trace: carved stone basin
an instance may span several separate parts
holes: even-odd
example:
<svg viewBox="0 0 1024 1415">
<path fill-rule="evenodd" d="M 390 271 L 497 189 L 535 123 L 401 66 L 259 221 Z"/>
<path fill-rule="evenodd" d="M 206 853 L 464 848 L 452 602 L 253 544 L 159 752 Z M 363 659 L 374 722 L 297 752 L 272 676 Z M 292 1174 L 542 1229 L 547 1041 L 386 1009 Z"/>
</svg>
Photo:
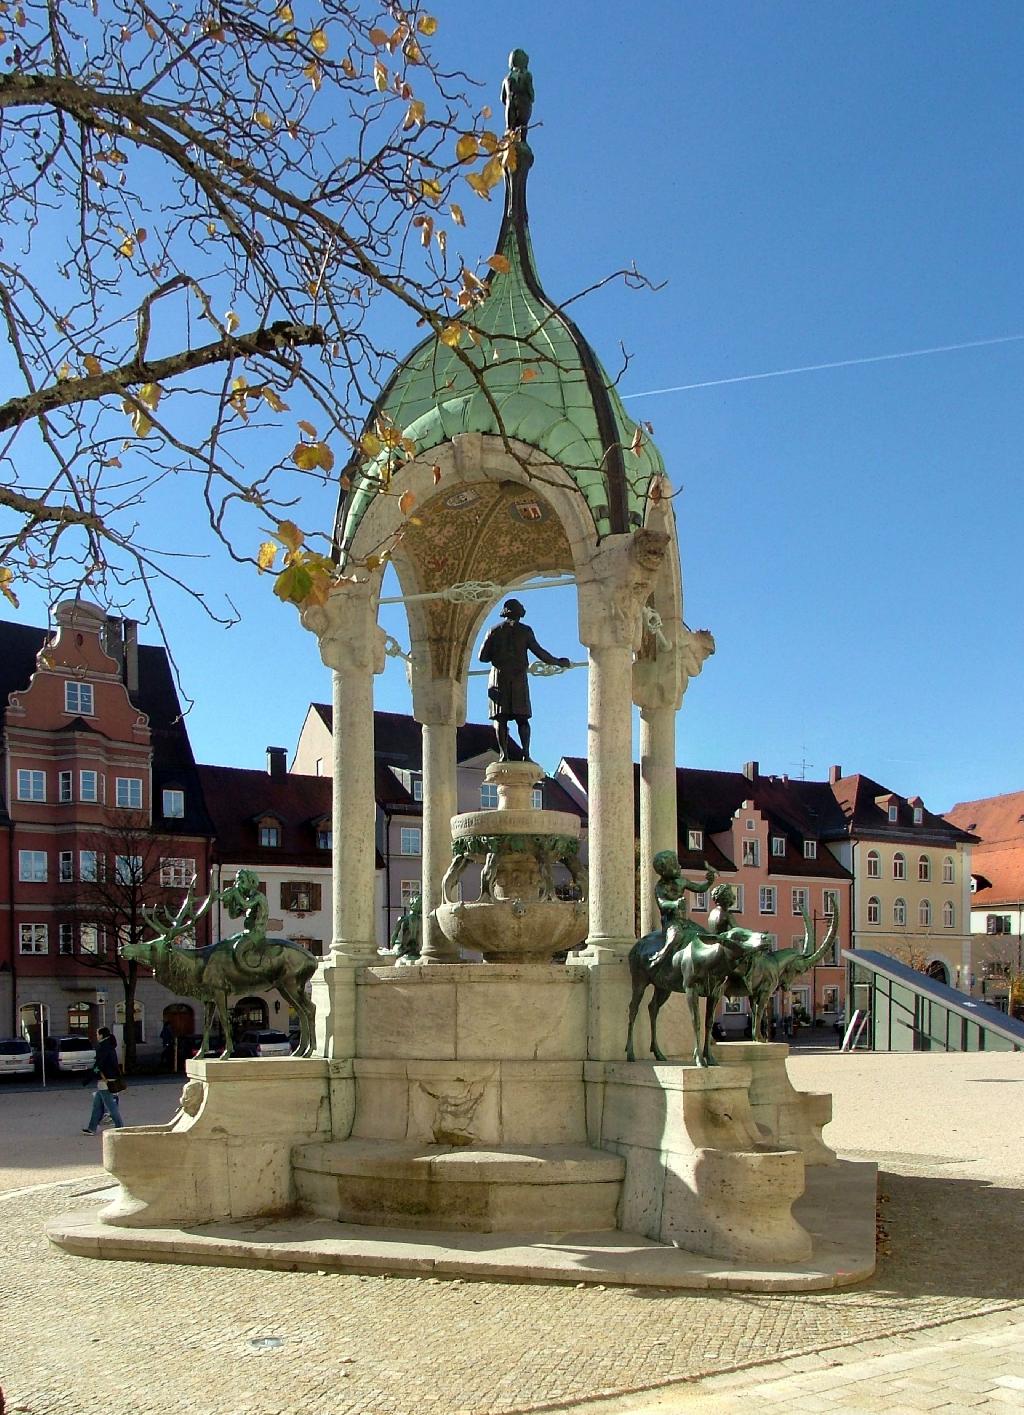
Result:
<svg viewBox="0 0 1024 1415">
<path fill-rule="evenodd" d="M 556 892 L 554 866 L 564 865 L 580 895 L 585 897 L 586 876 L 579 859 L 580 819 L 571 813 L 532 808 L 529 793 L 544 774 L 533 762 L 494 762 L 488 767 L 484 779 L 497 785 L 499 804 L 496 809 L 466 813 L 452 818 L 452 863 L 442 883 L 443 901 L 433 914 L 443 935 L 460 949 L 481 953 L 487 962 L 546 962 L 555 954 L 578 946 L 587 937 L 589 912 L 583 899 L 561 899 Z M 471 860 L 482 864 L 480 896 L 476 901 L 462 901 L 458 896 L 460 877 Z"/>
<path fill-rule="evenodd" d="M 577 947 L 586 939 L 588 927 L 588 909 L 586 903 L 555 900 L 537 900 L 527 903 L 519 899 L 444 903 L 435 910 L 438 923 L 446 938 L 461 948 L 480 952 L 487 962 L 548 962 L 553 954 Z"/>
</svg>

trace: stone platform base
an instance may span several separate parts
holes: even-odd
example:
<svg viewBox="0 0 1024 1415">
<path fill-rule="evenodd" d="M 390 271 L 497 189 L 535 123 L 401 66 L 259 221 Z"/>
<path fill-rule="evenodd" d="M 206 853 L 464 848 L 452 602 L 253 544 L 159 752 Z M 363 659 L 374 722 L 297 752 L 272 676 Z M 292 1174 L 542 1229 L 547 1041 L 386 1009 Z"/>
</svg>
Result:
<svg viewBox="0 0 1024 1415">
<path fill-rule="evenodd" d="M 758 1292 L 815 1291 L 852 1285 L 869 1277 L 875 1269 L 875 1164 L 846 1162 L 808 1170 L 806 1192 L 794 1205 L 794 1215 L 813 1240 L 812 1255 L 804 1262 L 746 1264 L 693 1255 L 627 1232 L 567 1233 L 540 1238 L 535 1234 L 439 1233 L 343 1224 L 306 1216 L 190 1226 L 189 1230 L 165 1228 L 118 1228 L 98 1221 L 95 1212 L 64 1216 L 48 1224 L 47 1235 L 53 1243 L 72 1254 L 106 1259 L 304 1271 L 332 1271 L 507 1281 L 562 1282 L 681 1289 L 721 1289 Z"/>
<path fill-rule="evenodd" d="M 548 1233 L 570 1227 L 581 1232 L 614 1229 L 621 1182 L 627 1165 L 620 1156 L 578 1145 L 459 1147 L 357 1140 L 296 1146 L 291 1153 L 296 1203 L 304 1212 L 349 1223 L 448 1231 Z"/>
</svg>

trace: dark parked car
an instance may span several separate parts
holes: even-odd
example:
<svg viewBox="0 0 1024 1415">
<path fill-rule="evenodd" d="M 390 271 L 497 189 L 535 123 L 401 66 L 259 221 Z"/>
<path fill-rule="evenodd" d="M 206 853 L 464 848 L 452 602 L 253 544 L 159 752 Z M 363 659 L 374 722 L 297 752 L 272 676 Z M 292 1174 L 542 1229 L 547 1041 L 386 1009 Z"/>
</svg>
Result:
<svg viewBox="0 0 1024 1415">
<path fill-rule="evenodd" d="M 262 1029 L 249 1029 L 242 1032 L 237 1042 L 233 1055 L 237 1058 L 290 1056 L 292 1052 L 292 1044 L 288 1035 L 281 1031 Z"/>
</svg>

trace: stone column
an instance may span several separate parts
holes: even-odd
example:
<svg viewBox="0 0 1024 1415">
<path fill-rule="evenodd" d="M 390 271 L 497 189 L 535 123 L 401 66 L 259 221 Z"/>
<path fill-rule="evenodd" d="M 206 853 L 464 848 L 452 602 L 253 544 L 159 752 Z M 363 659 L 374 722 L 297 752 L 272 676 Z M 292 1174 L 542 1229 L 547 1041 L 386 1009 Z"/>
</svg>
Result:
<svg viewBox="0 0 1024 1415">
<path fill-rule="evenodd" d="M 654 895 L 653 858 L 659 851 L 677 849 L 677 802 L 675 744 L 675 723 L 677 704 L 658 695 L 644 695 L 640 702 L 640 852 L 639 875 L 641 935 L 660 927 L 660 917 Z"/>
<path fill-rule="evenodd" d="M 423 793 L 422 891 L 423 913 L 422 959 L 425 963 L 458 962 L 458 952 L 438 928 L 432 913 L 441 901 L 441 880 L 451 861 L 451 818 L 457 811 L 456 728 L 465 718 L 465 685 L 452 679 L 431 679 L 413 669 L 413 713 L 422 726 Z"/>
<path fill-rule="evenodd" d="M 317 635 L 322 661 L 333 670 L 332 948 L 314 980 L 318 1049 L 332 1059 L 351 1057 L 355 1051 L 355 969 L 376 961 L 375 896 L 375 831 L 373 677 L 384 667 L 384 634 L 375 623 L 375 604 L 368 584 L 356 584 L 334 590 L 327 605 L 308 608 L 302 615 L 303 624 Z"/>
<path fill-rule="evenodd" d="M 627 952 L 635 940 L 634 903 L 634 788 L 632 754 L 632 643 L 621 640 L 589 643 L 588 714 L 588 837 L 590 922 L 587 949 L 589 955 Z"/>
</svg>

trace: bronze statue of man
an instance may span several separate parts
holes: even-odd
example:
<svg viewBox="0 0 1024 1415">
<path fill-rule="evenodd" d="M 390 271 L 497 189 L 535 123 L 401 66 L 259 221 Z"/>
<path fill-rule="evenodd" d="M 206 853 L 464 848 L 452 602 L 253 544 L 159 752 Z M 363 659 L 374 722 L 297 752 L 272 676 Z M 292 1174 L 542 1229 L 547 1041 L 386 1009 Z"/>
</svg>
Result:
<svg viewBox="0 0 1024 1415">
<path fill-rule="evenodd" d="M 479 660 L 491 665 L 488 685 L 489 717 L 495 724 L 500 761 L 510 761 L 509 721 L 515 720 L 524 759 L 529 760 L 531 706 L 527 673 L 529 652 L 544 663 L 564 668 L 572 666 L 569 659 L 555 657 L 539 645 L 532 629 L 522 621 L 525 615 L 525 608 L 517 599 L 508 599 L 502 607 L 501 617 L 504 622 L 492 628 L 486 636 L 479 652 Z"/>
</svg>

